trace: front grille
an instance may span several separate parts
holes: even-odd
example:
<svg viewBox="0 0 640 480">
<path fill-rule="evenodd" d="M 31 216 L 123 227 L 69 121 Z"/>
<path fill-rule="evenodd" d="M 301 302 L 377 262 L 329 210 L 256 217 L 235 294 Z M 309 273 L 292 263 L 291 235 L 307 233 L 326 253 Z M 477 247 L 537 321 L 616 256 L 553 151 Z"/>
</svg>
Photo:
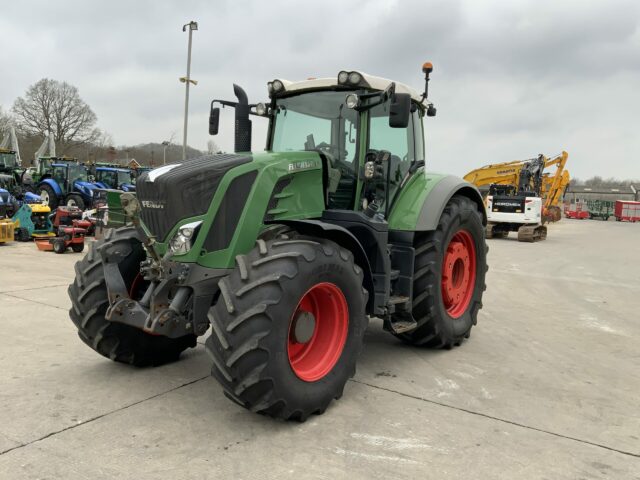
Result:
<svg viewBox="0 0 640 480">
<path fill-rule="evenodd" d="M 233 179 L 226 191 L 204 243 L 204 247 L 209 251 L 215 251 L 224 249 L 228 247 L 236 230 L 239 219 L 244 209 L 246 201 L 257 175 L 255 170 L 239 176 Z"/>
<path fill-rule="evenodd" d="M 252 159 L 250 155 L 221 154 L 204 156 L 197 159 L 187 161 L 156 177 L 154 181 L 150 180 L 149 176 L 153 171 L 144 173 L 136 182 L 136 192 L 141 205 L 141 219 L 152 234 L 159 241 L 164 241 L 170 231 L 181 219 L 204 214 L 209 208 L 211 201 L 224 174 L 231 169 L 242 164 L 249 163 Z"/>
</svg>

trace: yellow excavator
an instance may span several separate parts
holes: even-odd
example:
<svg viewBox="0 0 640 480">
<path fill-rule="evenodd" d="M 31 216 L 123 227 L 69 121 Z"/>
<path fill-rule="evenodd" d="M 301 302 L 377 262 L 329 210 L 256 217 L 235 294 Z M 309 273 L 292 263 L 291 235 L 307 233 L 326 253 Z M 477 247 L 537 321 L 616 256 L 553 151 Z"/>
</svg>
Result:
<svg viewBox="0 0 640 480">
<path fill-rule="evenodd" d="M 569 172 L 565 168 L 568 157 L 568 153 L 564 151 L 550 159 L 542 154 L 538 157 L 542 162 L 545 169 L 555 166 L 555 171 L 542 173 L 542 180 L 538 194 L 543 199 L 542 212 L 542 222 L 555 221 L 561 220 L 561 204 L 563 195 L 570 181 Z M 476 185 L 486 197 L 489 192 L 491 185 L 510 185 L 517 189 L 521 182 L 521 173 L 528 172 L 527 167 L 533 160 L 521 160 L 487 165 L 471 171 L 465 175 L 464 179 Z"/>
</svg>

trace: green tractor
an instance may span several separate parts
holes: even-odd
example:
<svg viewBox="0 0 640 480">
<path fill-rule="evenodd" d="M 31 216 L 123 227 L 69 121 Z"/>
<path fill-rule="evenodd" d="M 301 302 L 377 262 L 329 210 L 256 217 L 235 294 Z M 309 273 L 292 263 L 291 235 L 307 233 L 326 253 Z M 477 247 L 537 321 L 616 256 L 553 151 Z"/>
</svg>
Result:
<svg viewBox="0 0 640 480">
<path fill-rule="evenodd" d="M 485 211 L 480 191 L 460 178 L 425 172 L 423 118 L 437 113 L 426 92 L 432 66 L 427 62 L 425 92 L 417 92 L 406 85 L 354 71 L 341 71 L 336 77 L 293 82 L 277 79 L 268 83 L 269 104 L 249 104 L 245 92 L 234 84 L 237 101 L 213 100 L 209 124 L 210 134 L 218 133 L 219 104 L 235 109 L 235 154 L 218 154 L 156 168 L 137 179 L 136 196 L 123 192 L 123 210 L 134 219 L 134 225 L 110 230 L 76 267 L 76 279 L 68 289 L 72 304 L 70 314 L 82 340 L 91 348 L 109 359 L 138 366 L 174 361 L 212 327 L 205 346 L 212 359 L 212 376 L 220 383 L 227 397 L 242 407 L 277 418 L 304 421 L 309 415 L 323 413 L 331 401 L 340 397 L 348 379 L 354 375 L 369 317 L 382 318 L 385 330 L 410 345 L 449 349 L 468 339 L 481 307 L 486 275 Z M 251 114 L 269 119 L 266 152 L 251 153 Z"/>
</svg>

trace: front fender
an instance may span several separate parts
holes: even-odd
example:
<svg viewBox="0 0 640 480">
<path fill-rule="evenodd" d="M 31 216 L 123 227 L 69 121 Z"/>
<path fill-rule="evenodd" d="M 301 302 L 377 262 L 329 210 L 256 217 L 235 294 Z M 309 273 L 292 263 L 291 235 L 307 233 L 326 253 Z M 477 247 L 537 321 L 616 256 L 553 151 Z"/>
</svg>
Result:
<svg viewBox="0 0 640 480">
<path fill-rule="evenodd" d="M 370 264 L 364 249 L 356 237 L 348 230 L 341 226 L 317 220 L 308 219 L 300 220 L 282 220 L 270 222 L 271 223 L 285 225 L 304 235 L 323 238 L 334 241 L 344 248 L 352 252 L 354 256 L 354 262 L 362 268 L 364 274 L 363 285 L 369 293 L 367 305 L 367 311 L 372 313 L 375 297 L 373 276 Z"/>
<path fill-rule="evenodd" d="M 436 229 L 441 215 L 448 201 L 455 195 L 465 196 L 476 203 L 483 218 L 483 224 L 486 225 L 486 212 L 481 194 L 474 185 L 456 176 L 429 173 L 425 175 L 423 171 L 418 170 L 402 189 L 393 206 L 389 219 L 389 230 L 418 231 L 428 231 Z"/>
</svg>

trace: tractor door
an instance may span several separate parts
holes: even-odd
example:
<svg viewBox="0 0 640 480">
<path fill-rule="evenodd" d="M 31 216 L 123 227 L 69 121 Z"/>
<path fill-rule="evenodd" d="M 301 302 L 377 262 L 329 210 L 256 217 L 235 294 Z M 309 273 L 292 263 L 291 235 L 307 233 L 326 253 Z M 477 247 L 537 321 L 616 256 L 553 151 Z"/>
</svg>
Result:
<svg viewBox="0 0 640 480">
<path fill-rule="evenodd" d="M 376 151 L 385 150 L 391 153 L 389 165 L 385 167 L 385 174 L 389 179 L 389 197 L 390 205 L 386 205 L 385 211 L 389 211 L 398 192 L 413 171 L 411 167 L 417 162 L 424 161 L 424 140 L 422 128 L 422 112 L 420 108 L 413 106 L 408 126 L 404 128 L 393 128 L 389 126 L 389 102 L 386 102 L 371 109 L 369 113 L 369 130 L 368 151 Z"/>
<path fill-rule="evenodd" d="M 55 182 L 59 185 L 64 196 L 68 191 L 68 167 L 64 166 L 57 166 L 52 168 L 52 177 Z"/>
</svg>

